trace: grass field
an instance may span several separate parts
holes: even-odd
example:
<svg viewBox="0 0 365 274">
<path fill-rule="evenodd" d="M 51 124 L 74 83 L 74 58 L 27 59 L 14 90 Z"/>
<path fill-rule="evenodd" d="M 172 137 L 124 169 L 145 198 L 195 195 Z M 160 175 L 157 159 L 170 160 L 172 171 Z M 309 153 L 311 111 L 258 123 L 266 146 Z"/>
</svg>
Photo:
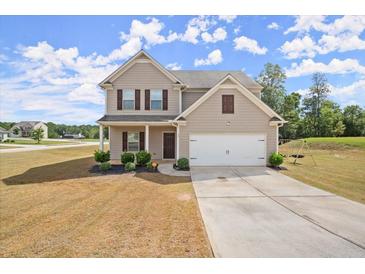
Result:
<svg viewBox="0 0 365 274">
<path fill-rule="evenodd" d="M 4 155 L 0 154 L 0 214 L 1 218 L 0 235 L 0 257 L 208 257 L 212 256 L 199 211 L 191 182 L 189 177 L 172 177 L 159 174 L 146 173 L 115 175 L 98 175 L 89 173 L 88 169 L 95 163 L 90 156 L 97 146 L 81 147 L 16 153 Z"/>
<path fill-rule="evenodd" d="M 288 169 L 280 172 L 314 186 L 365 204 L 365 137 L 346 137 L 342 138 L 308 138 L 309 150 L 305 149 L 301 152 L 306 156 L 298 160 L 296 165 L 293 164 L 294 157 L 286 157 L 285 161 L 283 166 Z M 280 152 L 288 155 L 297 153 L 301 142 L 297 141 L 292 141 L 279 147 Z M 315 163 L 309 155 L 312 153 Z"/>
<path fill-rule="evenodd" d="M 19 146 L 14 146 L 16 145 L 12 146 L 4 146 L 0 145 L 0 149 L 8 149 L 15 148 L 19 148 Z"/>
<path fill-rule="evenodd" d="M 10 139 L 15 141 L 7 144 L 15 144 L 23 145 L 59 145 L 72 144 L 76 144 L 75 142 L 65 141 L 59 141 L 43 140 L 38 144 L 37 141 L 30 139 L 12 139 Z"/>
</svg>

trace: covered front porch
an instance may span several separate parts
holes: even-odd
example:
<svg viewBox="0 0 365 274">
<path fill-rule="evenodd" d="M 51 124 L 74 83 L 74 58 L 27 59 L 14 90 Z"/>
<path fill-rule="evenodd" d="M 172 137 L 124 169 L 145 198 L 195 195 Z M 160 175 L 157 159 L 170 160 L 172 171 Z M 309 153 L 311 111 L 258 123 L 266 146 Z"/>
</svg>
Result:
<svg viewBox="0 0 365 274">
<path fill-rule="evenodd" d="M 120 157 L 123 152 L 131 152 L 135 153 L 141 150 L 147 151 L 151 153 L 152 159 L 161 160 L 171 160 L 173 161 L 179 158 L 179 144 L 178 140 L 179 136 L 179 126 L 171 123 L 137 123 L 133 124 L 129 123 L 99 123 L 99 149 L 104 150 L 104 138 L 103 134 L 104 128 L 108 128 L 109 132 L 109 140 L 111 159 L 114 162 L 120 162 Z"/>
</svg>

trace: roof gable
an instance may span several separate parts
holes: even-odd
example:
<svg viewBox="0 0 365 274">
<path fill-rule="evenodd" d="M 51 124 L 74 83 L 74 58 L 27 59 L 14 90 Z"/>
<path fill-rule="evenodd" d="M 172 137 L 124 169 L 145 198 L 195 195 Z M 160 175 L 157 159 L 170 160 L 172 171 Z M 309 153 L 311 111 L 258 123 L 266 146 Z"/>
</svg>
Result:
<svg viewBox="0 0 365 274">
<path fill-rule="evenodd" d="M 166 69 L 148 54 L 143 50 L 141 50 L 127 61 L 111 74 L 101 82 L 100 81 L 99 86 L 104 87 L 106 87 L 103 85 L 109 85 L 136 63 L 150 63 L 152 64 L 171 80 L 172 82 L 177 83 L 181 83 L 181 81 L 173 74 L 168 70 Z"/>
<path fill-rule="evenodd" d="M 204 102 L 209 98 L 223 86 L 225 82 L 230 81 L 236 85 L 236 89 L 241 92 L 244 96 L 256 105 L 265 113 L 271 118 L 277 117 L 282 123 L 286 121 L 278 114 L 254 95 L 236 79 L 232 75 L 228 74 L 222 79 L 207 92 L 188 108 L 178 116 L 177 116 L 175 120 L 180 120 L 178 119 L 187 116 L 196 109 Z"/>
</svg>

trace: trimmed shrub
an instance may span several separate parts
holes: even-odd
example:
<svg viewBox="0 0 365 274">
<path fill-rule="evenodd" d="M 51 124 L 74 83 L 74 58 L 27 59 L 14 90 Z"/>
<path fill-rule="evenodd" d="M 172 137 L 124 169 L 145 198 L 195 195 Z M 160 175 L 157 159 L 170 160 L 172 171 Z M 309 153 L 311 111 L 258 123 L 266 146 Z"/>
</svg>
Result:
<svg viewBox="0 0 365 274">
<path fill-rule="evenodd" d="M 180 158 L 179 160 L 178 158 L 177 164 L 178 168 L 184 170 L 189 169 L 189 160 L 186 158 Z"/>
<path fill-rule="evenodd" d="M 104 172 L 105 172 L 111 168 L 111 164 L 108 162 L 102 162 L 99 167 L 100 167 L 100 170 Z"/>
<path fill-rule="evenodd" d="M 276 167 L 280 166 L 283 162 L 283 156 L 279 153 L 278 153 L 275 152 L 270 155 L 269 161 L 272 166 Z"/>
<path fill-rule="evenodd" d="M 134 163 L 135 157 L 135 155 L 134 154 L 129 152 L 126 152 L 122 154 L 121 157 L 121 161 L 123 165 L 126 165 L 128 163 Z"/>
<path fill-rule="evenodd" d="M 128 172 L 134 171 L 136 169 L 136 165 L 132 162 L 127 162 L 125 165 L 125 170 Z"/>
<path fill-rule="evenodd" d="M 96 162 L 105 163 L 103 162 L 108 162 L 110 159 L 110 151 L 105 152 L 103 151 L 98 150 L 94 152 L 94 158 Z"/>
<path fill-rule="evenodd" d="M 151 161 L 151 154 L 146 151 L 143 150 L 136 153 L 136 159 L 137 165 L 144 166 L 149 162 Z"/>
</svg>

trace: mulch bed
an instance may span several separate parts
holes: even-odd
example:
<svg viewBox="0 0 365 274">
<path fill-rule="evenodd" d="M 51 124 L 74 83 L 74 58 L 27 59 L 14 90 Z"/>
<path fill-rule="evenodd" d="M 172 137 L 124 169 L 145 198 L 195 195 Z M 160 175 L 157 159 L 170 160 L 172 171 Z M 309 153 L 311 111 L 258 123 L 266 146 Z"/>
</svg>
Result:
<svg viewBox="0 0 365 274">
<path fill-rule="evenodd" d="M 97 174 L 111 175 L 118 174 L 129 173 L 127 170 L 126 172 L 123 165 L 111 165 L 111 169 L 110 169 L 106 171 L 101 171 L 99 167 L 99 165 L 93 165 L 89 170 L 90 173 Z M 149 172 L 152 173 L 160 173 L 158 170 L 154 171 L 149 170 L 147 167 L 140 166 L 136 166 L 136 170 L 132 172 L 141 173 Z"/>
<path fill-rule="evenodd" d="M 176 170 L 181 171 L 190 171 L 190 168 L 183 169 L 178 167 L 176 164 L 173 164 L 173 168 Z"/>
</svg>

